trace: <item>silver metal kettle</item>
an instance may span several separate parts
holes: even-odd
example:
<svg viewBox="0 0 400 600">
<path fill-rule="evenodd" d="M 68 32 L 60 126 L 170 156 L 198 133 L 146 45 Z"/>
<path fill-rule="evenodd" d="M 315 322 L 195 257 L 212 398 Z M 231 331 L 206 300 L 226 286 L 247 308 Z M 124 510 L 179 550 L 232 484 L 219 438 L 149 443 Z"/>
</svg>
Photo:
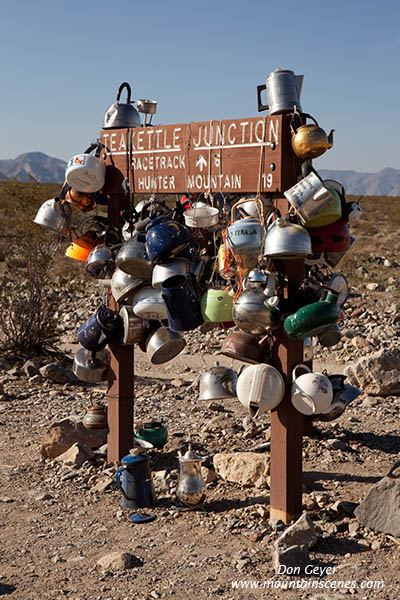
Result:
<svg viewBox="0 0 400 600">
<path fill-rule="evenodd" d="M 176 494 L 181 503 L 188 506 L 193 506 L 198 504 L 204 500 L 205 494 L 205 485 L 201 473 L 201 463 L 204 457 L 198 456 L 192 448 L 190 443 L 187 451 L 184 455 L 179 449 L 178 453 L 180 470 Z"/>
<path fill-rule="evenodd" d="M 271 115 L 276 114 L 288 113 L 293 112 L 295 105 L 299 112 L 301 112 L 300 97 L 304 75 L 297 75 L 291 70 L 282 68 L 278 68 L 269 74 L 266 80 L 266 84 L 257 86 L 258 111 L 260 112 L 269 109 Z M 261 100 L 261 91 L 267 90 L 268 104 L 264 105 Z"/>
<path fill-rule="evenodd" d="M 140 116 L 137 110 L 133 105 L 133 101 L 131 101 L 131 88 L 128 82 L 123 82 L 120 86 L 117 93 L 116 102 L 111 105 L 106 111 L 103 122 L 103 129 L 132 128 L 141 126 L 141 121 Z M 121 94 L 125 87 L 127 91 L 127 98 L 126 103 L 119 102 Z"/>
<path fill-rule="evenodd" d="M 207 370 L 200 376 L 199 387 L 199 400 L 212 400 L 230 398 L 236 398 L 236 388 L 237 376 L 234 370 L 220 365 L 217 361 L 215 366 Z"/>
</svg>

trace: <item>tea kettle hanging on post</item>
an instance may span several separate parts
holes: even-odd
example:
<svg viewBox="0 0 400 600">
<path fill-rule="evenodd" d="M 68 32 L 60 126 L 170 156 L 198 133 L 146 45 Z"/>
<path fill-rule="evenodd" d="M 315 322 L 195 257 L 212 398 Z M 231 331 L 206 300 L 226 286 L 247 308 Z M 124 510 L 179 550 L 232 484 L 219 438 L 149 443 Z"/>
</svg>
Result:
<svg viewBox="0 0 400 600">
<path fill-rule="evenodd" d="M 291 122 L 291 133 L 292 137 L 291 141 L 293 150 L 297 157 L 303 161 L 317 158 L 333 147 L 333 138 L 334 128 L 330 131 L 329 135 L 319 126 L 315 118 L 308 114 L 304 113 L 300 115 L 296 107 Z M 313 124 L 300 124 L 297 128 L 295 122 L 296 116 L 299 123 L 301 118 L 307 118 L 312 120 Z"/>
<path fill-rule="evenodd" d="M 276 114 L 288 113 L 293 112 L 295 106 L 301 112 L 300 98 L 304 76 L 295 74 L 292 70 L 282 68 L 278 68 L 269 74 L 266 80 L 266 84 L 258 85 L 257 89 L 258 111 L 260 112 L 269 109 L 271 115 Z M 267 90 L 268 104 L 264 105 L 261 100 L 261 91 Z"/>
</svg>

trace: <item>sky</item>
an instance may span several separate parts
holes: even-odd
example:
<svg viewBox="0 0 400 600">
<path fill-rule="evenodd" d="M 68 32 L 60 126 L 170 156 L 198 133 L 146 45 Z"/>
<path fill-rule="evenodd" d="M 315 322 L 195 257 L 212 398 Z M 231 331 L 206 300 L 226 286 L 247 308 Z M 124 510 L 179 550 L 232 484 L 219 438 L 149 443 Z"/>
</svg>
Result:
<svg viewBox="0 0 400 600">
<path fill-rule="evenodd" d="M 301 101 L 303 111 L 311 114 L 325 130 L 335 129 L 335 146 L 314 162 L 315 168 L 377 172 L 386 167 L 400 168 L 398 145 L 400 129 L 400 2 L 396 0 L 334 0 L 275 1 L 267 0 L 153 0 L 146 2 L 131 0 L 71 0 L 64 2 L 49 0 L 0 0 L 2 9 L 0 23 L 0 116 L 0 159 L 14 158 L 24 152 L 39 151 L 65 160 L 85 150 L 99 135 L 105 111 L 115 100 L 119 84 L 125 80 L 131 84 L 133 99 L 146 98 L 158 101 L 154 123 L 167 124 L 258 116 L 256 89 L 277 66 L 305 75 Z"/>
</svg>

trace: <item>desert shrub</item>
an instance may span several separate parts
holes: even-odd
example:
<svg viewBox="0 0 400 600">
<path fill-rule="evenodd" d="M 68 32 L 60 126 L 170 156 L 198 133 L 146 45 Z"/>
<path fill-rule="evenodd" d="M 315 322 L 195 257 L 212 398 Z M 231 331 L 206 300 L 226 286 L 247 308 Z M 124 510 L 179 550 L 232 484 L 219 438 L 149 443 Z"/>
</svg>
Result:
<svg viewBox="0 0 400 600">
<path fill-rule="evenodd" d="M 0 276 L 0 345 L 8 349 L 29 351 L 52 345 L 57 336 L 56 305 L 56 297 L 53 291 L 54 283 L 51 276 L 51 269 L 59 244 L 57 236 L 31 222 L 42 202 L 53 195 L 51 187 L 36 182 L 24 183 L 14 181 L 0 186 L 0 256 L 3 260 Z"/>
</svg>

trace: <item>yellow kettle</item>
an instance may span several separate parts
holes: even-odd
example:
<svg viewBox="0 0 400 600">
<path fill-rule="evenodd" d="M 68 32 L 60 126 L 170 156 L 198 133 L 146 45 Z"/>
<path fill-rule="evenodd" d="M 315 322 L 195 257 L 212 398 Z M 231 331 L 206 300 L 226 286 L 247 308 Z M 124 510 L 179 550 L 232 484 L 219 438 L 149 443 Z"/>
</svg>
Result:
<svg viewBox="0 0 400 600">
<path fill-rule="evenodd" d="M 328 189 L 332 198 L 331 201 L 314 216 L 312 218 L 305 222 L 301 219 L 303 226 L 304 224 L 308 228 L 320 227 L 331 224 L 339 220 L 342 215 L 342 206 L 341 197 L 339 192 L 334 185 L 337 182 L 332 182 L 328 184 L 328 180 L 323 182 L 324 187 Z"/>
<path fill-rule="evenodd" d="M 293 117 L 291 122 L 292 142 L 292 148 L 297 157 L 303 160 L 310 160 L 322 155 L 325 151 L 333 147 L 333 138 L 334 128 L 330 131 L 329 135 L 320 127 L 315 119 L 310 115 L 303 113 L 302 116 L 311 119 L 314 123 L 301 125 L 297 129 L 294 125 Z M 298 115 L 300 113 L 294 113 Z"/>
</svg>

